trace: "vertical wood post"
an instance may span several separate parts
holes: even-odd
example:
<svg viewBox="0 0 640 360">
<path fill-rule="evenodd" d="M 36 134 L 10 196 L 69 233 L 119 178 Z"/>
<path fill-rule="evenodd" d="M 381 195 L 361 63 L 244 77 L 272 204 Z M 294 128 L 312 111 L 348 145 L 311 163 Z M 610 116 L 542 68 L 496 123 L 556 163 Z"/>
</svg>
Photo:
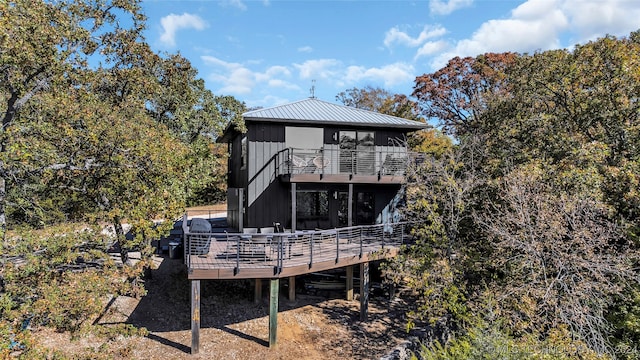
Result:
<svg viewBox="0 0 640 360">
<path fill-rule="evenodd" d="M 277 342 L 277 322 L 278 308 L 279 286 L 279 279 L 270 279 L 270 293 L 269 328 L 269 347 L 272 348 L 276 346 Z"/>
<path fill-rule="evenodd" d="M 346 300 L 350 301 L 353 300 L 354 294 L 353 270 L 353 265 L 351 265 L 346 267 Z"/>
<path fill-rule="evenodd" d="M 296 286 L 295 281 L 295 276 L 290 276 L 288 279 L 288 287 L 289 285 L 288 297 L 290 301 L 295 301 L 295 293 L 296 295 L 295 286 Z"/>
<path fill-rule="evenodd" d="M 258 304 L 261 302 L 262 296 L 262 283 L 261 279 L 257 278 L 256 280 L 255 278 L 254 289 L 254 303 Z"/>
<path fill-rule="evenodd" d="M 199 335 L 201 314 L 200 311 L 200 280 L 191 280 L 191 322 L 192 336 L 191 353 L 196 355 L 199 351 Z"/>
<path fill-rule="evenodd" d="M 365 262 L 360 264 L 360 321 L 368 321 L 368 312 L 369 290 L 369 262 Z"/>
</svg>

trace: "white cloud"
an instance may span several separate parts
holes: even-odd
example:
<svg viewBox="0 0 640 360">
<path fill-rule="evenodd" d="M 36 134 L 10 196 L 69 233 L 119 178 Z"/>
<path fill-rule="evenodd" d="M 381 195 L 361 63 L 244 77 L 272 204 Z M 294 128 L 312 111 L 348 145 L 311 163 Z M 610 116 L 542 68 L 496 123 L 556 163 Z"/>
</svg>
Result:
<svg viewBox="0 0 640 360">
<path fill-rule="evenodd" d="M 226 1 L 222 1 L 219 3 L 223 6 L 228 6 L 238 8 L 239 10 L 246 11 L 247 9 L 247 7 L 242 0 L 224 0 Z"/>
<path fill-rule="evenodd" d="M 473 0 L 430 0 L 429 8 L 432 14 L 445 15 L 449 14 L 461 8 L 467 7 L 472 5 Z"/>
<path fill-rule="evenodd" d="M 349 66 L 346 71 L 345 84 L 349 85 L 364 81 L 373 82 L 383 82 L 385 87 L 389 87 L 406 82 L 409 82 L 415 79 L 414 69 L 412 65 L 404 63 L 396 63 L 377 68 L 367 68 L 360 66 Z"/>
<path fill-rule="evenodd" d="M 335 59 L 314 59 L 289 66 L 271 66 L 261 70 L 255 70 L 263 65 L 259 62 L 230 62 L 211 56 L 202 56 L 201 58 L 205 65 L 206 79 L 216 87 L 215 93 L 239 96 L 258 95 L 268 96 L 268 89 L 279 89 L 301 94 L 308 82 L 312 79 L 323 83 L 325 87 L 339 89 L 366 84 L 379 84 L 387 88 L 403 84 L 411 83 L 415 78 L 415 70 L 412 65 L 399 62 L 379 67 L 347 66 Z M 256 88 L 267 88 L 256 94 Z"/>
<path fill-rule="evenodd" d="M 398 27 L 394 27 L 387 31 L 385 35 L 384 44 L 386 47 L 390 47 L 395 43 L 409 47 L 415 47 L 419 46 L 429 39 L 442 36 L 447 33 L 447 30 L 443 27 L 439 25 L 433 26 L 425 26 L 419 35 L 415 39 L 405 32 L 401 31 Z"/>
<path fill-rule="evenodd" d="M 438 41 L 434 41 L 428 42 L 422 45 L 415 55 L 414 60 L 424 56 L 430 56 L 434 54 L 440 53 L 449 47 L 449 42 L 442 40 Z"/>
<path fill-rule="evenodd" d="M 333 59 L 320 59 L 316 60 L 308 60 L 301 64 L 294 64 L 294 67 L 299 70 L 300 78 L 305 79 L 331 79 L 336 78 L 340 71 L 342 64 L 340 61 Z"/>
<path fill-rule="evenodd" d="M 160 21 L 163 31 L 160 37 L 160 41 L 166 45 L 171 46 L 175 46 L 175 35 L 178 30 L 185 29 L 190 29 L 202 30 L 206 28 L 207 26 L 206 22 L 201 18 L 199 16 L 187 13 L 183 13 L 182 15 L 171 14 L 162 18 Z"/>
<path fill-rule="evenodd" d="M 286 66 L 274 66 L 267 68 L 265 72 L 257 72 L 240 63 L 229 62 L 210 56 L 202 56 L 201 58 L 205 64 L 210 67 L 212 72 L 206 78 L 216 84 L 220 84 L 220 88 L 216 92 L 218 93 L 236 95 L 246 95 L 251 93 L 258 83 L 262 83 L 266 84 L 270 87 L 281 88 L 288 90 L 299 90 L 299 87 L 287 80 L 291 77 L 291 72 Z M 252 65 L 257 65 L 261 62 L 247 62 Z"/>
<path fill-rule="evenodd" d="M 570 24 L 577 36 L 576 41 L 583 42 L 607 35 L 624 36 L 640 28 L 640 1 L 634 0 L 564 0 L 561 7 L 570 20 Z"/>
<path fill-rule="evenodd" d="M 236 94 L 241 95 L 250 93 L 254 86 L 256 81 L 255 76 L 251 70 L 239 63 L 226 62 L 212 56 L 202 56 L 201 58 L 205 64 L 210 66 L 213 68 L 214 72 L 209 75 L 208 79 L 223 86 L 217 92 L 225 94 Z"/>
<path fill-rule="evenodd" d="M 559 0 L 528 0 L 513 10 L 509 19 L 490 20 L 482 24 L 479 29 L 474 32 L 471 38 L 461 40 L 454 44 L 451 50 L 436 57 L 432 63 L 432 68 L 439 68 L 445 65 L 448 60 L 456 56 L 475 56 L 488 52 L 503 52 L 507 51 L 520 52 L 530 52 L 561 47 L 559 34 L 569 28 L 569 21 L 559 6 Z"/>
<path fill-rule="evenodd" d="M 314 49 L 310 46 L 302 46 L 304 47 L 300 47 L 296 50 L 299 52 L 307 53 L 311 53 L 313 50 Z"/>
<path fill-rule="evenodd" d="M 606 35 L 625 36 L 639 28 L 638 21 L 640 17 L 640 1 L 634 0 L 527 0 L 512 10 L 509 18 L 488 20 L 479 27 L 470 38 L 460 40 L 450 45 L 450 50 L 436 56 L 431 63 L 433 70 L 444 66 L 448 60 L 456 56 L 476 56 L 483 53 L 511 51 L 523 53 L 570 47 L 576 43 L 582 43 Z M 416 53 L 416 58 L 428 54 L 435 45 L 426 44 Z"/>
</svg>

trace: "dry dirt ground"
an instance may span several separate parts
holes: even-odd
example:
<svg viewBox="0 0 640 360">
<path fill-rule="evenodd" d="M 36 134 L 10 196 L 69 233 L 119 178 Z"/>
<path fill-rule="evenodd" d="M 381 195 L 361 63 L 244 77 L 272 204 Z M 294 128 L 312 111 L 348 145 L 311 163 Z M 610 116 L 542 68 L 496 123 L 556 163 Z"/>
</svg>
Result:
<svg viewBox="0 0 640 360">
<path fill-rule="evenodd" d="M 397 297 L 392 300 L 384 296 L 372 296 L 369 308 L 369 322 L 359 322 L 359 300 L 345 301 L 343 293 L 298 294 L 294 302 L 286 299 L 287 289 L 282 287 L 279 302 L 277 344 L 275 348 L 268 348 L 268 289 L 264 288 L 262 300 L 257 305 L 253 300 L 253 286 L 247 281 L 201 281 L 201 311 L 200 352 L 196 355 L 190 355 L 191 341 L 189 287 L 185 269 L 180 260 L 157 256 L 157 265 L 146 285 L 149 293 L 141 299 L 120 297 L 111 302 L 104 314 L 96 323 L 105 326 L 121 323 L 129 323 L 149 330 L 148 336 L 120 337 L 115 340 L 86 336 L 71 340 L 69 335 L 45 330 L 36 331 L 35 335 L 44 346 L 62 351 L 71 357 L 88 358 L 93 354 L 119 359 L 301 359 L 320 360 L 343 359 L 377 359 L 387 354 L 407 337 L 405 316 L 406 304 Z"/>
</svg>

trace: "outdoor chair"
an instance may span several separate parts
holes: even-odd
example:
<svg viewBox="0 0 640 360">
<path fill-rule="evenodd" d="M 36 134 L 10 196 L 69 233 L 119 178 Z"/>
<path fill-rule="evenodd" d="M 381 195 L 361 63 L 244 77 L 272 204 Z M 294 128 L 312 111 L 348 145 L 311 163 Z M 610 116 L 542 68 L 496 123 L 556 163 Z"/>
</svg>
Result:
<svg viewBox="0 0 640 360">
<path fill-rule="evenodd" d="M 193 218 L 191 222 L 189 230 L 190 234 L 189 251 L 189 255 L 205 255 L 209 253 L 212 234 L 211 235 L 212 229 L 211 225 L 208 220 L 199 218 Z"/>
</svg>

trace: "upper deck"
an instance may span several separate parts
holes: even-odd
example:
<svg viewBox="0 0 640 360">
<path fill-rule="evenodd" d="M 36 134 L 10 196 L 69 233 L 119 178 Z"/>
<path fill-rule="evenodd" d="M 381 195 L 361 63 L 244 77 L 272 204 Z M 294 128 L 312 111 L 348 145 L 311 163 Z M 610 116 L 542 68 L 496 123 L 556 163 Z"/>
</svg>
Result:
<svg viewBox="0 0 640 360">
<path fill-rule="evenodd" d="M 405 147 L 372 147 L 371 149 L 361 150 L 350 150 L 333 148 L 309 149 L 286 148 L 278 153 L 275 158 L 277 175 L 284 181 L 301 183 L 306 182 L 347 183 L 377 183 L 400 184 L 405 182 L 406 171 L 411 164 L 424 159 L 424 154 L 407 151 Z"/>
<path fill-rule="evenodd" d="M 359 226 L 327 230 L 253 234 L 235 233 L 200 233 L 190 232 L 186 225 L 184 229 L 185 257 L 189 279 L 224 279 L 281 278 L 337 268 L 397 256 L 400 246 L 407 240 L 409 227 L 407 223 L 395 223 L 364 226 Z"/>
</svg>

